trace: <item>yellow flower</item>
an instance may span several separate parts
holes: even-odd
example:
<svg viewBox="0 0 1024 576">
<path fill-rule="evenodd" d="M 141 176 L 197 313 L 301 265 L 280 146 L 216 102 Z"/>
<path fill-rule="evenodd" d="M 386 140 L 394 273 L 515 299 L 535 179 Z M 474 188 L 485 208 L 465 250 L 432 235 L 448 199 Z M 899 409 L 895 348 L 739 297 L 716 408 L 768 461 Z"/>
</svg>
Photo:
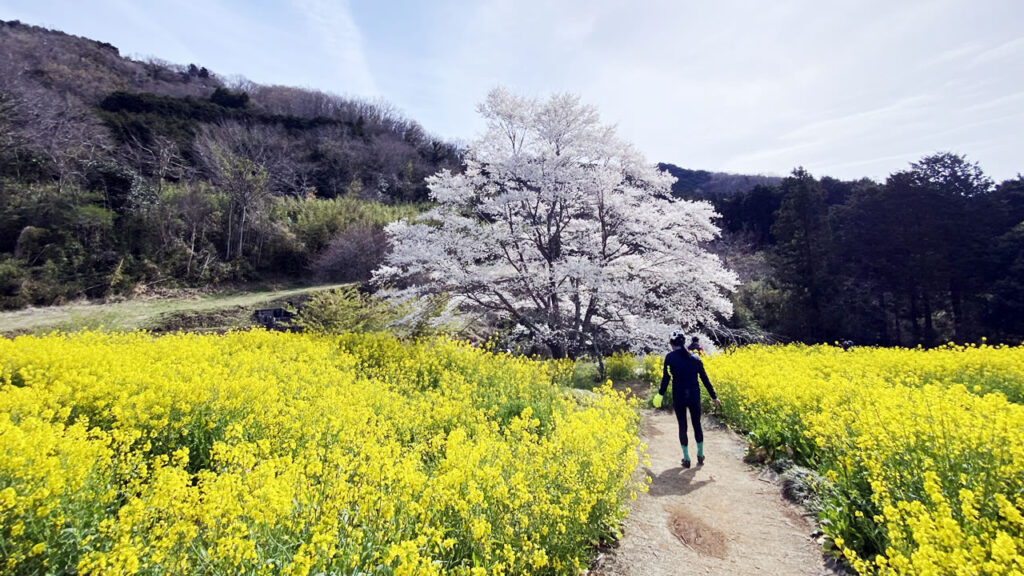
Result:
<svg viewBox="0 0 1024 576">
<path fill-rule="evenodd" d="M 626 514 L 625 505 L 643 485 L 631 477 L 639 459 L 638 414 L 622 394 L 607 388 L 584 400 L 564 392 L 565 362 L 545 362 L 489 352 L 444 337 L 410 344 L 380 333 L 327 337 L 254 331 L 215 335 L 82 332 L 0 340 L 0 507 L 0 530 L 6 530 L 7 572 L 35 569 L 28 556 L 35 553 L 85 574 L 153 572 L 186 573 L 201 564 L 211 573 L 303 574 L 371 571 L 385 563 L 397 574 L 529 573 L 539 568 L 566 575 L 589 558 L 592 540 L 609 539 Z M 14 373 L 24 385 L 10 386 Z"/>
<path fill-rule="evenodd" d="M 849 563 L 862 573 L 894 574 L 999 574 L 1024 569 L 1024 556 L 1015 544 L 1024 540 L 1024 473 L 1024 347 L 949 346 L 933 350 L 862 348 L 847 353 L 830 346 L 748 346 L 707 358 L 705 365 L 721 397 L 732 399 L 723 405 L 723 416 L 739 428 L 751 431 L 751 438 L 769 455 L 791 448 L 795 458 L 816 463 L 827 482 L 822 491 L 829 521 L 824 527 Z M 860 555 L 870 549 L 886 551 L 869 562 Z M 870 541 L 864 550 L 854 543 Z M 776 377 L 784 369 L 786 378 Z"/>
</svg>

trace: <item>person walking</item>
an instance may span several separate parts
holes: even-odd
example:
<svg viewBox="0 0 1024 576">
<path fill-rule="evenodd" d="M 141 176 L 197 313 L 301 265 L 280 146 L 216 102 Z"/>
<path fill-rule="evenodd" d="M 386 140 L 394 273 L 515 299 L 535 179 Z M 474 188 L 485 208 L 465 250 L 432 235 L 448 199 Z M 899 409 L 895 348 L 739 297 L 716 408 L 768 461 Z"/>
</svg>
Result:
<svg viewBox="0 0 1024 576">
<path fill-rule="evenodd" d="M 688 351 L 697 356 L 703 356 L 704 350 L 697 336 L 693 336 L 689 345 L 687 348 Z"/>
<path fill-rule="evenodd" d="M 720 408 L 721 403 L 707 375 L 702 362 L 695 354 L 691 354 L 685 347 L 686 343 L 685 335 L 673 331 L 669 342 L 673 350 L 665 356 L 663 377 L 658 394 L 653 399 L 654 407 L 660 407 L 671 379 L 673 395 L 673 404 L 678 423 L 680 441 L 683 452 L 682 467 L 687 468 L 691 467 L 686 418 L 688 411 L 694 431 L 694 438 L 697 445 L 697 465 L 703 465 L 705 458 L 703 451 L 703 431 L 701 425 L 701 403 L 698 379 L 704 384 L 716 408 Z"/>
</svg>

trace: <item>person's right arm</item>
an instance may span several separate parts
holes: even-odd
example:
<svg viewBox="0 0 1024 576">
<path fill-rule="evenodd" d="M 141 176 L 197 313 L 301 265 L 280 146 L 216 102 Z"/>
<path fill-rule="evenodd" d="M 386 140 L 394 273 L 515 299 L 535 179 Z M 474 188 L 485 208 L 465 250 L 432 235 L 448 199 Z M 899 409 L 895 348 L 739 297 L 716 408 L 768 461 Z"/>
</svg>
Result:
<svg viewBox="0 0 1024 576">
<path fill-rule="evenodd" d="M 664 358 L 663 376 L 659 391 L 659 395 L 664 396 L 667 390 L 668 384 L 670 380 L 669 364 L 668 359 L 668 355 Z"/>
</svg>

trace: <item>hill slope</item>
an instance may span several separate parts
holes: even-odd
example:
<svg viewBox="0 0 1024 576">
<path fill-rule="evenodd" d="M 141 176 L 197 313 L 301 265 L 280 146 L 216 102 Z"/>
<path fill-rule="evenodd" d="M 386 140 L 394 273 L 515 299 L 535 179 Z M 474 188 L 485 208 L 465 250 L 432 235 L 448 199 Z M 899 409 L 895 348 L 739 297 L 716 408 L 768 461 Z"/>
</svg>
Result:
<svg viewBox="0 0 1024 576">
<path fill-rule="evenodd" d="M 0 308 L 52 304 L 81 296 L 96 297 L 133 292 L 141 285 L 202 285 L 289 276 L 343 281 L 361 279 L 385 250 L 379 229 L 390 220 L 417 211 L 392 206 L 425 200 L 425 178 L 443 168 L 458 169 L 461 160 L 458 146 L 433 137 L 386 103 L 355 100 L 311 90 L 226 80 L 200 65 L 130 60 L 110 44 L 15 22 L 0 22 L 0 222 Z"/>
<path fill-rule="evenodd" d="M 759 185 L 774 186 L 783 181 L 781 177 L 758 175 L 748 175 L 687 169 L 668 163 L 659 163 L 658 168 L 676 177 L 677 181 L 673 186 L 673 194 L 679 197 L 694 199 L 715 199 L 749 191 Z"/>
</svg>

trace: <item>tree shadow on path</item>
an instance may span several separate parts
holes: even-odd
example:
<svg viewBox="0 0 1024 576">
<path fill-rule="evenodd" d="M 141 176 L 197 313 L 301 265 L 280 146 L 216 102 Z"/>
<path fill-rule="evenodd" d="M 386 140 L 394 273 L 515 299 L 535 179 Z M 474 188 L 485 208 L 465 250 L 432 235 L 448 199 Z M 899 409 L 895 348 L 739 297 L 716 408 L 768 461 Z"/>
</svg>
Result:
<svg viewBox="0 0 1024 576">
<path fill-rule="evenodd" d="M 652 476 L 652 481 L 647 492 L 653 497 L 687 495 L 712 482 L 711 478 L 695 479 L 697 468 L 685 469 L 681 467 L 674 467 L 663 472 L 656 476 Z"/>
</svg>

